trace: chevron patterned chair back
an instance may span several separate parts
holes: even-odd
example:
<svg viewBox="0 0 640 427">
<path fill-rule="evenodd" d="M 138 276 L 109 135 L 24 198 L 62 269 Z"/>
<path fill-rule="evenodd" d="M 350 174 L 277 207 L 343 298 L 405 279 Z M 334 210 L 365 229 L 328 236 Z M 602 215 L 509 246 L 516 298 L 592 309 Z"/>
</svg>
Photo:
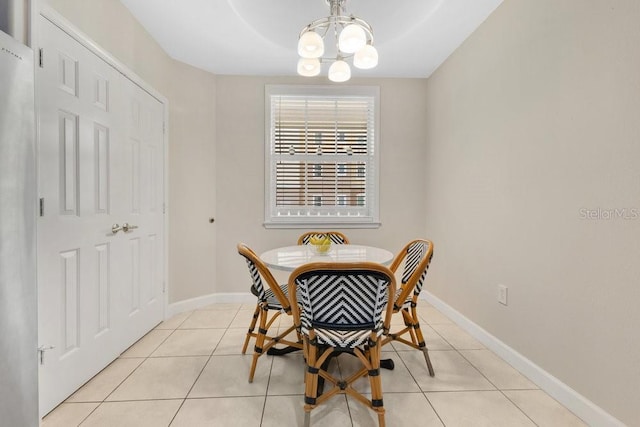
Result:
<svg viewBox="0 0 640 427">
<path fill-rule="evenodd" d="M 242 350 L 242 355 L 246 352 L 250 339 L 255 337 L 254 353 L 249 375 L 249 382 L 252 382 L 259 357 L 264 354 L 274 345 L 279 343 L 293 347 L 302 348 L 300 336 L 295 343 L 285 338 L 297 328 L 293 326 L 277 335 L 277 323 L 273 329 L 275 334 L 270 334 L 271 327 L 281 314 L 291 315 L 291 305 L 289 301 L 287 284 L 279 285 L 268 268 L 255 252 L 243 243 L 238 243 L 237 248 L 238 252 L 246 261 L 251 279 L 251 291 L 257 298 L 257 303 L 245 340 Z M 259 322 L 258 331 L 254 333 L 257 322 Z"/>
<path fill-rule="evenodd" d="M 406 244 L 396 256 L 390 268 L 395 273 L 401 272 L 401 283 L 396 292 L 393 307 L 394 314 L 399 313 L 403 316 L 404 327 L 397 331 L 389 331 L 382 344 L 385 345 L 392 341 L 401 342 L 411 347 L 422 350 L 430 376 L 434 376 L 434 371 L 420 327 L 417 311 L 417 306 L 419 299 L 419 295 L 424 285 L 430 263 L 433 256 L 433 242 L 423 239 L 416 239 Z"/>
<path fill-rule="evenodd" d="M 427 240 L 414 240 L 405 246 L 401 253 L 402 257 L 404 258 L 402 278 L 401 281 L 402 286 L 399 291 L 405 290 L 402 288 L 413 288 L 413 297 L 417 298 L 421 292 L 433 254 L 433 243 Z M 406 305 L 413 299 L 407 296 L 408 299 L 402 303 Z"/>
<path fill-rule="evenodd" d="M 350 244 L 349 240 L 346 235 L 340 232 L 336 231 L 310 231 L 301 235 L 298 239 L 298 245 L 306 245 L 310 243 L 310 239 L 315 236 L 322 238 L 328 235 L 330 237 L 332 244 Z"/>
<path fill-rule="evenodd" d="M 395 276 L 388 268 L 376 263 L 362 262 L 357 263 L 311 263 L 296 269 L 290 276 L 289 284 L 294 322 L 301 332 L 304 342 L 304 354 L 308 365 L 305 380 L 305 426 L 309 426 L 311 410 L 335 394 L 349 394 L 378 413 L 379 425 L 384 427 L 384 412 L 380 374 L 380 336 L 388 331 L 393 307 L 387 301 L 392 300 L 395 290 Z M 334 377 L 325 370 L 327 358 L 343 352 L 357 356 L 363 365 L 360 371 L 345 380 Z M 369 376 L 371 387 L 371 398 L 364 396 L 351 386 L 358 378 Z M 318 396 L 318 375 L 333 384 L 333 388 Z"/>
</svg>

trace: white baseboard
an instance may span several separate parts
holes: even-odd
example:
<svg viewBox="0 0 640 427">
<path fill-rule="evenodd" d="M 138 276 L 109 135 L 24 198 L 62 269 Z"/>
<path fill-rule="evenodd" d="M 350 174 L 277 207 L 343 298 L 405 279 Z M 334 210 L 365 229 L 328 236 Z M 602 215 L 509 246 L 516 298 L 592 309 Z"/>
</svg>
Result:
<svg viewBox="0 0 640 427">
<path fill-rule="evenodd" d="M 256 303 L 256 297 L 250 293 L 217 293 L 202 296 L 169 304 L 165 313 L 165 320 L 177 314 L 184 312 L 201 308 L 214 303 Z"/>
<path fill-rule="evenodd" d="M 519 371 L 543 390 L 575 414 L 592 427 L 625 427 L 625 424 L 621 422 L 598 406 L 516 351 L 472 321 L 450 306 L 429 292 L 423 291 L 420 297 L 435 307 L 459 326 Z"/>
</svg>

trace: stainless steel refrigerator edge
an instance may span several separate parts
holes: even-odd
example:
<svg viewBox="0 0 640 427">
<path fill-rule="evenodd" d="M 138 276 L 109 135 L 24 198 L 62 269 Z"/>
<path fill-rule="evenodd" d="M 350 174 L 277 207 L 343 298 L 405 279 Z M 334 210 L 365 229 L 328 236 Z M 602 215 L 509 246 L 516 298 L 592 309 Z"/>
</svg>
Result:
<svg viewBox="0 0 640 427">
<path fill-rule="evenodd" d="M 39 426 L 38 403 L 37 309 L 35 232 L 36 228 L 36 176 L 34 98 L 34 60 L 32 50 L 0 30 L 0 424 L 4 426 Z"/>
</svg>

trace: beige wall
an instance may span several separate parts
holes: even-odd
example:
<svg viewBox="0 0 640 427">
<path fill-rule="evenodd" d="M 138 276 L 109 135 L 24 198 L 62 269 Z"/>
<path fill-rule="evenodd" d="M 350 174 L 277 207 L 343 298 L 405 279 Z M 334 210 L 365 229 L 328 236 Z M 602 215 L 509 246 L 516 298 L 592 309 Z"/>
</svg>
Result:
<svg viewBox="0 0 640 427">
<path fill-rule="evenodd" d="M 640 342 L 638 338 L 640 322 L 640 219 L 582 219 L 583 209 L 623 209 L 640 209 L 640 3 L 636 0 L 506 0 L 428 81 L 427 98 L 428 149 L 426 159 L 426 222 L 428 235 L 435 240 L 435 255 L 430 274 L 430 291 L 501 340 L 628 425 L 640 426 Z M 509 306 L 496 303 L 498 283 L 509 286 Z"/>
<path fill-rule="evenodd" d="M 430 291 L 479 325 L 628 425 L 639 425 L 640 341 L 636 339 L 640 316 L 635 308 L 640 298 L 640 219 L 585 220 L 581 216 L 581 209 L 640 208 L 640 49 L 640 3 L 635 0 L 507 0 L 430 79 L 353 80 L 353 84 L 381 86 L 381 229 L 344 230 L 354 242 L 383 246 L 395 251 L 409 239 L 422 235 L 435 241 L 436 253 L 430 273 Z M 247 292 L 248 279 L 245 265 L 235 251 L 236 242 L 245 241 L 258 252 L 294 242 L 301 230 L 267 230 L 262 226 L 264 195 L 264 84 L 327 84 L 325 79 L 213 76 L 170 59 L 117 0 L 47 0 L 55 9 L 167 97 L 170 103 L 169 189 L 170 193 L 170 302 L 214 293 Z M 509 286 L 509 307 L 497 305 L 497 284 Z M 215 215 L 214 226 L 206 221 Z"/>
<path fill-rule="evenodd" d="M 50 6 L 88 36 L 99 45 L 140 76 L 148 83 L 166 96 L 166 89 L 173 60 L 167 56 L 162 49 L 141 26 L 123 5 L 119 1 L 109 0 L 39 0 L 40 4 Z"/>
<path fill-rule="evenodd" d="M 303 230 L 264 229 L 263 224 L 264 218 L 264 84 L 329 84 L 325 77 L 316 79 L 218 76 L 217 93 L 217 188 L 217 247 L 218 265 L 216 279 L 216 292 L 247 292 L 249 280 L 246 265 L 236 251 L 236 243 L 243 241 L 259 253 L 276 246 L 293 245 Z M 426 79 L 354 79 L 350 84 L 380 86 L 381 117 L 380 130 L 381 167 L 380 178 L 380 213 L 382 225 L 379 229 L 342 229 L 352 242 L 380 246 L 396 252 L 409 240 L 424 235 L 424 188 L 425 128 L 424 124 Z"/>
<path fill-rule="evenodd" d="M 216 249 L 215 223 L 210 225 L 209 218 L 216 218 L 215 131 L 215 110 L 216 84 L 214 75 L 175 61 L 167 91 L 170 103 L 169 186 L 169 288 L 170 303 L 215 293 Z"/>
<path fill-rule="evenodd" d="M 99 45 L 128 67 L 169 100 L 169 198 L 168 202 L 169 226 L 168 244 L 169 250 L 169 301 L 174 302 L 204 295 L 214 292 L 215 253 L 214 228 L 207 220 L 215 214 L 215 76 L 171 59 L 150 36 L 118 0 L 42 0 L 42 4 L 48 4 Z"/>
</svg>

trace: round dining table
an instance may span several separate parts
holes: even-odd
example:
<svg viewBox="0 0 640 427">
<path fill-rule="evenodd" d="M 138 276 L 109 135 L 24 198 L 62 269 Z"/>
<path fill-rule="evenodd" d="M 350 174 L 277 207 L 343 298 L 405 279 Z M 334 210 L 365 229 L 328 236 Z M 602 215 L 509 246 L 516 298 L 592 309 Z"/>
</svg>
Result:
<svg viewBox="0 0 640 427">
<path fill-rule="evenodd" d="M 260 257 L 269 268 L 284 271 L 290 272 L 305 264 L 313 262 L 373 262 L 385 265 L 390 264 L 393 259 L 394 255 L 390 252 L 384 249 L 369 246 L 352 244 L 332 244 L 327 252 L 323 253 L 318 253 L 314 246 L 310 245 L 299 245 L 282 247 L 269 250 L 261 254 Z"/>
<path fill-rule="evenodd" d="M 391 263 L 394 257 L 393 253 L 380 248 L 362 245 L 350 244 L 332 244 L 327 252 L 319 253 L 312 244 L 308 245 L 299 245 L 282 247 L 269 250 L 261 254 L 260 257 L 265 264 L 271 269 L 290 272 L 305 264 L 315 262 L 375 262 L 383 265 L 387 265 Z M 274 355 L 283 355 L 298 350 L 298 348 L 291 347 L 287 347 L 283 349 L 273 347 L 268 350 L 267 354 Z M 382 359 L 380 367 L 392 370 L 394 367 L 393 359 Z"/>
</svg>

